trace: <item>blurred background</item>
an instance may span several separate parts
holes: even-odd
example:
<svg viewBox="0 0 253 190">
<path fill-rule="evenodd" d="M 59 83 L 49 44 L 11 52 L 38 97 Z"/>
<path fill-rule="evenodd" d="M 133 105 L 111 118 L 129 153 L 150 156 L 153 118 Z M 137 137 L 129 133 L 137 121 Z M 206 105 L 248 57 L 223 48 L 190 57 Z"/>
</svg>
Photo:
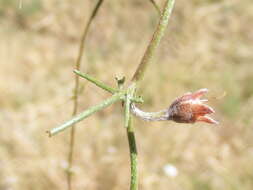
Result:
<svg viewBox="0 0 253 190">
<path fill-rule="evenodd" d="M 171 122 L 147 122 L 134 119 L 139 157 L 140 189 L 151 190 L 214 190 L 253 190 L 253 184 L 253 70 L 253 5 L 251 0 L 177 0 L 176 5 L 164 38 L 155 57 L 154 63 L 150 66 L 141 84 L 140 94 L 144 96 L 145 102 L 141 107 L 147 111 L 157 111 L 168 107 L 175 98 L 189 91 L 207 87 L 210 91 L 207 96 L 209 104 L 217 111 L 212 117 L 220 121 L 220 125 L 216 126 L 200 123 L 194 125 L 178 124 Z M 70 129 L 49 139 L 45 131 L 55 127 L 71 118 L 72 106 L 72 93 L 74 85 L 74 75 L 72 71 L 77 54 L 81 33 L 96 2 L 95 0 L 0 0 L 0 154 L 0 190 L 25 190 L 66 189 L 66 178 L 67 158 Z M 89 31 L 81 70 L 94 76 L 112 86 L 116 86 L 115 76 L 125 76 L 128 82 L 140 61 L 158 21 L 158 15 L 151 3 L 147 0 L 129 0 L 125 1 L 107 0 L 102 6 Z M 92 116 L 78 124 L 74 157 L 74 189 L 110 190 L 129 189 L 129 150 L 125 131 L 123 127 L 122 108 L 120 102 Z M 111 95 L 80 78 L 81 86 L 79 112 L 102 101 Z M 164 0 L 155 1 L 162 7 Z"/>
</svg>

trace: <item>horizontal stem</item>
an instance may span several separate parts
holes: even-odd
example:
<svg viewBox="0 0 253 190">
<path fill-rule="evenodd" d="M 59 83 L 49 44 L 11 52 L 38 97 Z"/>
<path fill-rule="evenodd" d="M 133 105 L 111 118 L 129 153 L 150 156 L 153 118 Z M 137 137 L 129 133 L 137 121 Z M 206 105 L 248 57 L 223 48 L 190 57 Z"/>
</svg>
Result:
<svg viewBox="0 0 253 190">
<path fill-rule="evenodd" d="M 74 73 L 78 75 L 83 78 L 84 78 L 93 83 L 97 86 L 113 94 L 114 93 L 118 92 L 118 90 L 111 87 L 107 85 L 93 77 L 92 77 L 89 75 L 81 72 L 77 70 L 74 70 Z"/>
<path fill-rule="evenodd" d="M 116 102 L 122 99 L 125 94 L 125 92 L 122 92 L 118 93 L 105 100 L 101 103 L 86 110 L 70 120 L 66 122 L 58 127 L 55 128 L 48 131 L 47 131 L 50 137 L 55 135 L 70 127 L 74 124 L 81 121 L 89 116 L 94 113 Z"/>
<path fill-rule="evenodd" d="M 167 109 L 156 112 L 147 112 L 143 111 L 137 107 L 136 107 L 134 103 L 132 103 L 131 106 L 131 112 L 136 116 L 146 121 L 159 121 L 170 120 L 168 119 L 169 117 L 169 113 Z"/>
</svg>

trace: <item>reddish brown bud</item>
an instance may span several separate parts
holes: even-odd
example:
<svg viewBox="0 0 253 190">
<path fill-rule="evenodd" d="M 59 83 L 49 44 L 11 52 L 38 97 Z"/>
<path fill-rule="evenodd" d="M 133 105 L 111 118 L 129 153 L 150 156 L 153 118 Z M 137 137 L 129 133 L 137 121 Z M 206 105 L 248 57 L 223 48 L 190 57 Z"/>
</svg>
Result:
<svg viewBox="0 0 253 190">
<path fill-rule="evenodd" d="M 207 105 L 202 104 L 208 100 L 202 100 L 199 98 L 209 91 L 206 89 L 201 89 L 197 91 L 193 93 L 188 93 L 179 98 L 176 99 L 171 105 L 168 110 L 168 119 L 180 123 L 194 123 L 198 121 L 204 122 L 212 124 L 217 124 L 219 123 L 208 116 L 205 115 L 208 114 L 214 113 L 213 109 Z"/>
</svg>

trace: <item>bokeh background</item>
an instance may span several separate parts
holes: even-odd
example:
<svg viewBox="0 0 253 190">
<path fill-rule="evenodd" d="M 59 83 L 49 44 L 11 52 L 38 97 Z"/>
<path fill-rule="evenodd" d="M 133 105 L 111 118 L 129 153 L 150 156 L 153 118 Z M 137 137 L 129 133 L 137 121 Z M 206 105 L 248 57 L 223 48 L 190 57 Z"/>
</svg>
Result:
<svg viewBox="0 0 253 190">
<path fill-rule="evenodd" d="M 217 111 L 212 117 L 220 121 L 220 126 L 214 126 L 203 123 L 192 125 L 178 124 L 171 122 L 154 122 L 150 123 L 134 119 L 139 157 L 140 189 L 151 190 L 214 190 L 253 190 L 253 184 L 253 64 L 253 4 L 251 0 L 177 0 L 176 5 L 164 38 L 155 57 L 154 62 L 148 69 L 141 86 L 140 92 L 146 101 L 141 107 L 148 111 L 156 111 L 168 107 L 175 98 L 189 91 L 194 91 L 201 88 L 209 88 L 209 104 Z M 45 132 L 71 118 L 72 106 L 72 93 L 74 85 L 74 75 L 72 71 L 77 54 L 81 33 L 95 4 L 96 0 L 0 0 L 0 154 L 0 190 L 25 190 L 66 189 L 66 178 L 67 158 L 70 130 L 68 130 L 50 139 Z M 95 76 L 110 85 L 116 86 L 115 76 L 125 76 L 128 82 L 139 63 L 158 21 L 157 13 L 148 0 L 107 0 L 102 6 L 88 34 L 81 70 Z M 122 108 L 120 103 L 99 112 L 78 124 L 74 157 L 74 189 L 108 190 L 129 189 L 129 150 L 125 131 L 123 127 Z M 79 111 L 83 110 L 102 101 L 110 95 L 81 78 L 81 87 Z M 164 0 L 156 0 L 161 8 Z"/>
</svg>

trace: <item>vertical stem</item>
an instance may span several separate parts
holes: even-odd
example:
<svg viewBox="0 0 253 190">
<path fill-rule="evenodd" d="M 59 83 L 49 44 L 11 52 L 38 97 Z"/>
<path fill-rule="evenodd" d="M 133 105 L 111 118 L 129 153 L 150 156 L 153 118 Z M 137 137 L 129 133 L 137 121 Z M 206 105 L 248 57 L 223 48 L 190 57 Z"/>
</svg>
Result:
<svg viewBox="0 0 253 190">
<path fill-rule="evenodd" d="M 131 117 L 130 115 L 129 124 L 127 128 L 127 134 L 129 146 L 130 152 L 131 171 L 131 175 L 130 190 L 138 190 L 138 180 L 137 163 L 138 165 L 137 158 L 137 150 L 135 138 L 134 130 L 131 124 Z"/>
<path fill-rule="evenodd" d="M 175 0 L 166 0 L 166 2 L 160 18 L 159 23 L 147 48 L 141 61 L 132 78 L 133 85 L 131 89 L 131 92 L 128 92 L 127 95 L 131 93 L 133 95 L 136 88 L 136 84 L 140 81 L 144 74 L 148 64 L 150 64 L 154 55 L 155 51 L 157 48 L 163 35 L 168 23 L 172 10 L 173 9 Z M 128 124 L 127 129 L 127 133 L 129 145 L 130 152 L 131 168 L 131 179 L 130 190 L 138 190 L 138 186 L 137 165 L 137 150 L 135 140 L 134 130 L 132 126 L 131 125 L 131 117 L 128 113 L 128 108 L 125 108 L 125 124 Z M 150 1 L 155 5 L 156 5 L 154 1 L 152 0 Z M 127 102 L 126 100 L 125 103 Z"/>
<path fill-rule="evenodd" d="M 82 55 L 83 57 L 84 44 L 88 31 L 93 20 L 97 13 L 99 8 L 101 5 L 103 1 L 104 0 L 99 0 L 96 5 L 90 17 L 86 27 L 85 28 L 82 35 L 79 48 L 78 56 L 75 64 L 75 68 L 76 70 L 80 70 Z M 72 174 L 71 170 L 73 163 L 73 157 L 75 138 L 75 126 L 73 126 L 71 130 L 70 137 L 70 147 L 68 155 L 68 161 L 67 178 L 68 190 L 72 190 Z M 78 107 L 78 102 L 79 82 L 79 78 L 76 74 L 75 79 L 75 84 L 73 100 L 74 100 L 73 109 L 72 115 L 76 115 Z"/>
<path fill-rule="evenodd" d="M 164 32 L 167 26 L 172 10 L 173 9 L 175 0 L 166 0 L 162 14 L 158 25 L 148 46 L 145 52 L 140 64 L 138 66 L 134 75 L 132 79 L 133 82 L 138 82 L 143 76 L 147 66 L 148 65 L 152 62 L 152 59 L 157 48 L 160 42 L 160 41 L 164 34 Z"/>
<path fill-rule="evenodd" d="M 130 190 L 138 190 L 138 182 L 137 163 L 137 151 L 135 139 L 134 129 L 131 122 L 130 105 L 136 89 L 136 85 L 134 83 L 133 85 L 129 87 L 126 95 L 125 102 L 125 126 L 127 129 L 127 134 L 129 146 L 130 154 L 131 173 L 131 179 L 130 186 Z"/>
<path fill-rule="evenodd" d="M 127 92 L 126 96 L 124 104 L 125 104 L 124 109 L 125 107 L 125 117 L 124 126 L 127 128 L 129 126 L 130 118 L 130 106 L 131 102 L 129 94 Z"/>
</svg>

